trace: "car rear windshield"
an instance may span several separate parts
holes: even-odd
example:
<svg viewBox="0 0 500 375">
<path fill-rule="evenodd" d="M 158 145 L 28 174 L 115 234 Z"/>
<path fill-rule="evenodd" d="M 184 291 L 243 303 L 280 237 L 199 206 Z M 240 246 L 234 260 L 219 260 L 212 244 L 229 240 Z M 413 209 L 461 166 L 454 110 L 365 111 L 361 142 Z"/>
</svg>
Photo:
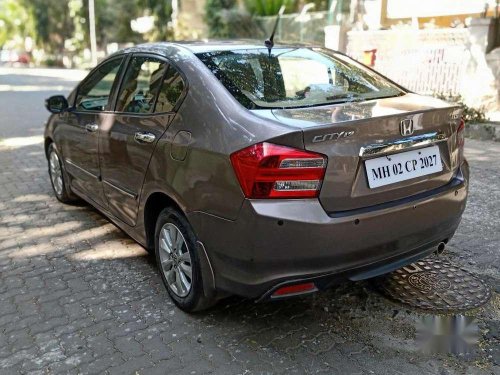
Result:
<svg viewBox="0 0 500 375">
<path fill-rule="evenodd" d="M 197 54 L 200 59 L 242 105 L 249 109 L 262 108 L 283 108 L 308 107 L 343 102 L 368 100 L 403 95 L 404 91 L 384 78 L 346 56 L 319 48 L 275 48 L 270 53 L 266 48 L 225 51 L 216 51 Z"/>
</svg>

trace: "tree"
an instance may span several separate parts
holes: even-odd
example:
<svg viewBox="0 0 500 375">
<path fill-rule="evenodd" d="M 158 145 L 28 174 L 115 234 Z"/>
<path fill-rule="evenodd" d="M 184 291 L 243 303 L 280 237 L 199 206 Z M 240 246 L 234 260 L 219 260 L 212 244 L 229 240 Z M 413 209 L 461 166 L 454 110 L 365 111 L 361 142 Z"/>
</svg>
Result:
<svg viewBox="0 0 500 375">
<path fill-rule="evenodd" d="M 17 43 L 24 43 L 25 37 L 34 37 L 34 31 L 33 29 L 34 25 L 33 18 L 29 11 L 18 1 L 13 0 L 0 0 L 0 49 L 8 41 L 16 37 L 18 38 Z"/>
<path fill-rule="evenodd" d="M 226 38 L 232 36 L 229 29 L 226 15 L 227 11 L 235 7 L 236 5 L 236 0 L 207 0 L 205 6 L 206 18 L 206 22 L 208 26 L 209 32 L 209 37 L 222 38 Z"/>
<path fill-rule="evenodd" d="M 282 5 L 285 5 L 285 13 L 291 13 L 296 12 L 298 8 L 298 0 L 245 0 L 244 3 L 246 7 L 250 13 L 259 16 L 272 16 L 277 15 Z"/>
<path fill-rule="evenodd" d="M 139 5 L 143 8 L 147 9 L 150 14 L 155 17 L 155 26 L 152 32 L 148 34 L 148 39 L 152 41 L 164 41 L 172 38 L 174 32 L 171 30 L 170 23 L 172 19 L 172 0 L 139 0 Z"/>
<path fill-rule="evenodd" d="M 140 0 L 95 0 L 96 24 L 96 29 L 97 44 L 103 49 L 109 42 L 126 43 L 130 42 L 135 43 L 143 41 L 142 36 L 136 33 L 131 29 L 130 22 L 133 19 L 141 15 L 140 10 L 143 10 L 139 5 Z M 80 15 L 84 18 L 86 31 L 85 36 L 86 45 L 89 45 L 89 35 L 88 28 L 89 22 L 88 17 L 88 0 L 83 0 L 83 6 Z"/>
<path fill-rule="evenodd" d="M 218 38 L 245 38 L 250 37 L 255 38 L 261 36 L 262 32 L 253 21 L 249 13 L 244 10 L 239 9 L 237 0 L 207 0 L 205 7 L 205 20 L 208 26 L 209 32 L 209 37 Z"/>
<path fill-rule="evenodd" d="M 22 40 L 27 36 L 32 36 L 38 48 L 42 48 L 49 55 L 61 55 L 68 52 L 79 53 L 89 45 L 88 0 L 0 0 L 0 47 L 8 40 L 15 38 Z M 121 43 L 139 43 L 145 40 L 167 40 L 172 34 L 171 26 L 172 6 L 172 0 L 95 0 L 97 35 L 97 43 L 100 48 L 104 49 L 108 43 L 114 42 Z M 144 15 L 155 16 L 155 28 L 145 36 L 132 31 L 130 24 L 131 20 Z"/>
</svg>

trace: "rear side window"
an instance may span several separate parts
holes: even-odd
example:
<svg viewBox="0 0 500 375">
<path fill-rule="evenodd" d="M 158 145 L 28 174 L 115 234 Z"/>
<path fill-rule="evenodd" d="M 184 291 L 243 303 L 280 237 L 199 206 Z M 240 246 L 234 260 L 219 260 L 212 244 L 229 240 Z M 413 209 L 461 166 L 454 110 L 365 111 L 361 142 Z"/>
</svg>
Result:
<svg viewBox="0 0 500 375">
<path fill-rule="evenodd" d="M 155 103 L 163 78 L 168 67 L 166 62 L 150 57 L 145 57 L 139 56 L 131 59 L 124 77 L 117 100 L 116 111 L 120 112 L 135 113 L 153 113 Z"/>
<path fill-rule="evenodd" d="M 185 88 L 185 84 L 179 72 L 171 65 L 170 65 L 160 90 L 158 98 L 156 105 L 155 112 L 168 112 L 173 111 L 177 103 L 181 97 L 183 92 Z"/>
<path fill-rule="evenodd" d="M 123 80 L 117 100 L 116 111 L 130 113 L 145 114 L 165 112 L 169 112 L 173 110 L 184 89 L 184 83 L 180 75 L 171 65 L 164 61 L 153 57 L 138 56 L 131 59 Z"/>
<path fill-rule="evenodd" d="M 109 110 L 109 102 L 111 93 L 115 80 L 120 68 L 123 58 L 117 58 L 103 64 L 86 79 L 78 89 L 78 91 L 75 106 L 77 110 L 86 111 L 98 111 Z"/>
</svg>

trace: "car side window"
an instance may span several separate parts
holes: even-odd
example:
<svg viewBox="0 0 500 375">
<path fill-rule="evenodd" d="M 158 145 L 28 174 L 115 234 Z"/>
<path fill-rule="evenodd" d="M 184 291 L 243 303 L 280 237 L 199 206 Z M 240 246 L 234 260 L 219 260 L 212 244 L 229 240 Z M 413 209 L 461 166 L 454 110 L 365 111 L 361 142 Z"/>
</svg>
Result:
<svg viewBox="0 0 500 375">
<path fill-rule="evenodd" d="M 168 63 L 152 57 L 137 56 L 132 58 L 127 68 L 119 93 L 116 107 L 116 111 L 120 112 L 135 113 L 153 113 L 154 105 L 160 89 L 163 78 L 168 67 Z"/>
<path fill-rule="evenodd" d="M 167 72 L 159 93 L 155 109 L 155 113 L 166 112 L 171 112 L 175 107 L 177 103 L 181 97 L 185 87 L 185 83 L 180 74 L 172 65 L 169 65 Z"/>
<path fill-rule="evenodd" d="M 78 89 L 75 105 L 77 110 L 90 111 L 100 111 L 109 110 L 109 101 L 114 82 L 119 71 L 123 58 L 116 58 L 100 66 L 92 75 L 88 77 Z"/>
</svg>

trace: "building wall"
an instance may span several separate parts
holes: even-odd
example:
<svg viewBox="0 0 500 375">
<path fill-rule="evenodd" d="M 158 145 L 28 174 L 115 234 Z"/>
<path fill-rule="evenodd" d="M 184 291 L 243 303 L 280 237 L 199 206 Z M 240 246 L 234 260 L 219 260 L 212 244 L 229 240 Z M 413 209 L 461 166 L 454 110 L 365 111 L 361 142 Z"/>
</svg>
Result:
<svg viewBox="0 0 500 375">
<path fill-rule="evenodd" d="M 423 5 L 420 1 L 412 0 L 379 0 L 381 3 L 381 24 L 384 29 L 400 23 L 408 23 L 412 21 L 411 16 L 416 16 L 420 27 L 427 23 L 433 23 L 438 27 L 450 27 L 455 22 L 465 23 L 466 18 L 481 18 L 484 11 L 484 3 L 488 0 L 480 1 L 476 0 L 473 2 L 471 1 L 472 6 L 465 6 L 458 4 L 454 9 L 449 9 L 449 14 L 445 14 L 443 9 L 438 10 L 433 4 L 433 0 L 428 0 Z M 405 15 L 396 16 L 389 13 L 390 2 L 399 1 L 404 10 L 404 4 L 408 4 L 407 10 Z M 487 17 L 494 17 L 495 12 L 494 7 L 490 5 L 487 13 Z M 454 0 L 448 0 L 449 4 L 453 4 Z M 462 8 L 463 13 L 459 12 Z"/>
</svg>

